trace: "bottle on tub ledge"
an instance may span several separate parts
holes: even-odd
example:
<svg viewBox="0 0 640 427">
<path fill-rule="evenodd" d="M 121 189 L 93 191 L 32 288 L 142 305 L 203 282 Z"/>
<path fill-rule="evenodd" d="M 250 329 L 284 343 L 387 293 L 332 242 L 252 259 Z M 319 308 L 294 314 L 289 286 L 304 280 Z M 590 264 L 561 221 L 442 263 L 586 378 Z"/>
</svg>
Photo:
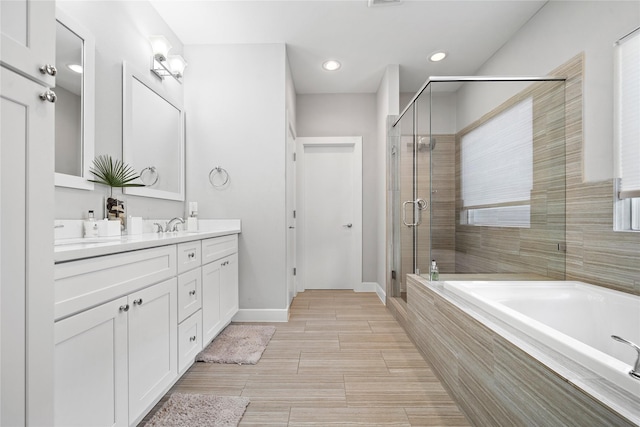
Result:
<svg viewBox="0 0 640 427">
<path fill-rule="evenodd" d="M 435 258 L 433 261 L 432 259 L 430 270 L 430 280 L 433 281 L 439 281 L 439 271 L 436 262 Z"/>
</svg>

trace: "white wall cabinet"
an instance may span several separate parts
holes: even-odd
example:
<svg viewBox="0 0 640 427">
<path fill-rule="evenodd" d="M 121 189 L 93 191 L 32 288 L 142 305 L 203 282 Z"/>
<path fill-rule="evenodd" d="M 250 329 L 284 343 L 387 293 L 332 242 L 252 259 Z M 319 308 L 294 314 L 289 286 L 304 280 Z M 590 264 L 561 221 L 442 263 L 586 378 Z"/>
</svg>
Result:
<svg viewBox="0 0 640 427">
<path fill-rule="evenodd" d="M 41 67 L 51 66 L 55 65 L 55 2 L 51 0 L 14 0 L 0 2 L 1 36 L 1 49 L 2 54 L 1 61 L 4 66 L 17 70 L 46 85 L 53 87 L 55 83 L 55 78 L 52 71 L 40 71 Z"/>
<path fill-rule="evenodd" d="M 0 272 L 0 425 L 51 425 L 53 418 L 51 402 L 53 397 L 53 254 L 51 250 L 53 242 L 53 216 L 46 207 L 53 206 L 53 165 L 54 105 L 39 98 L 46 88 L 3 66 L 0 71 L 0 189 L 2 202 L 0 206 Z M 4 36 L 0 59 L 5 60 Z"/>
<path fill-rule="evenodd" d="M 238 310 L 238 274 L 237 235 L 233 235 L 189 242 L 60 263 L 55 265 L 55 393 L 54 426 L 124 426 L 137 424 L 194 361 L 196 355 L 227 325 Z M 201 266 L 204 250 L 211 255 L 207 264 Z"/>
</svg>

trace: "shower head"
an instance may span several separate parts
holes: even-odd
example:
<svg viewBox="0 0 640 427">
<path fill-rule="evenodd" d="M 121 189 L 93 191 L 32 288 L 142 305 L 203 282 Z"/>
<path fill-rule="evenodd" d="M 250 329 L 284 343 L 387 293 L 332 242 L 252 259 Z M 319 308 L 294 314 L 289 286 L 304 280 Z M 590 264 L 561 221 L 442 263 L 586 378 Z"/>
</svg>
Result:
<svg viewBox="0 0 640 427">
<path fill-rule="evenodd" d="M 423 137 L 419 137 L 417 147 L 418 151 L 421 152 L 428 151 L 432 151 L 435 147 L 436 143 L 436 139 L 434 137 L 422 136 Z"/>
</svg>

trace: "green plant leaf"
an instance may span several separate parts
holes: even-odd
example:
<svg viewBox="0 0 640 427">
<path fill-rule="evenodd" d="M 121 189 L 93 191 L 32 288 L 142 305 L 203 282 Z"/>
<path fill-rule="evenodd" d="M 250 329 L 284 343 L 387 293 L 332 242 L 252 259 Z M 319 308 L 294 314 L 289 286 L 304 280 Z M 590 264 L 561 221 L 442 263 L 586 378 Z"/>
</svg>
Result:
<svg viewBox="0 0 640 427">
<path fill-rule="evenodd" d="M 139 176 L 134 169 L 119 159 L 114 160 L 110 155 L 100 155 L 94 159 L 93 166 L 89 169 L 91 173 L 93 173 L 96 179 L 88 181 L 114 187 L 143 187 L 146 185 L 139 183 L 131 182 L 139 178 Z"/>
</svg>

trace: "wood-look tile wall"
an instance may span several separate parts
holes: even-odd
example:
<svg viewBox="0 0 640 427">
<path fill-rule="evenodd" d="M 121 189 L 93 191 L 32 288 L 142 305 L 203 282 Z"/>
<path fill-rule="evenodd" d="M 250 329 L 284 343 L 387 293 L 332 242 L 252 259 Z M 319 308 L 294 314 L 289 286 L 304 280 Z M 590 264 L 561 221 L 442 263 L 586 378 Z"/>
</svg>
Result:
<svg viewBox="0 0 640 427">
<path fill-rule="evenodd" d="M 635 424 L 588 395 L 518 347 L 477 320 L 439 294 L 435 289 L 417 281 L 417 276 L 409 276 L 408 282 L 407 329 L 410 336 L 471 422 L 480 426 L 631 426 Z"/>
<path fill-rule="evenodd" d="M 583 183 L 582 160 L 583 134 L 582 117 L 583 95 L 582 91 L 583 55 L 579 55 L 558 71 L 568 76 L 566 92 L 566 145 L 566 180 L 567 184 L 566 197 L 566 240 L 567 244 L 566 263 L 566 280 L 578 280 L 634 294 L 640 295 L 640 232 L 613 232 L 614 183 L 612 179 L 595 183 Z"/>
<path fill-rule="evenodd" d="M 565 187 L 565 139 L 564 128 L 565 82 L 540 82 L 532 85 L 461 131 L 456 136 L 456 210 L 455 247 L 456 253 L 454 273 L 531 273 L 553 279 L 563 279 L 565 274 L 564 267 L 564 252 L 560 251 L 558 245 L 564 243 L 565 227 L 564 205 Z M 460 224 L 460 211 L 464 208 L 461 191 L 461 137 L 501 113 L 527 98 L 533 99 L 533 186 L 530 199 L 531 211 L 530 228 L 476 226 Z"/>
</svg>

